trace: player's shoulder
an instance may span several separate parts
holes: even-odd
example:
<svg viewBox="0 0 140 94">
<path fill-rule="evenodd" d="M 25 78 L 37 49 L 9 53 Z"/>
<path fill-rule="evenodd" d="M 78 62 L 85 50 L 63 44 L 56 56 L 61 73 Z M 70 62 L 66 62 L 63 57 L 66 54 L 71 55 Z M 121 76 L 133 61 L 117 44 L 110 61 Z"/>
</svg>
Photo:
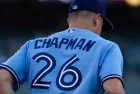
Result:
<svg viewBox="0 0 140 94">
<path fill-rule="evenodd" d="M 99 45 L 105 48 L 110 49 L 114 47 L 119 48 L 119 45 L 116 43 L 112 41 L 111 41 L 99 36 L 97 36 L 97 40 L 96 40 L 98 44 L 99 42 Z"/>
<path fill-rule="evenodd" d="M 99 38 L 100 39 L 96 40 L 102 44 L 107 45 L 116 45 L 116 43 L 112 41 L 106 39 L 102 37 L 98 36 Z"/>
</svg>

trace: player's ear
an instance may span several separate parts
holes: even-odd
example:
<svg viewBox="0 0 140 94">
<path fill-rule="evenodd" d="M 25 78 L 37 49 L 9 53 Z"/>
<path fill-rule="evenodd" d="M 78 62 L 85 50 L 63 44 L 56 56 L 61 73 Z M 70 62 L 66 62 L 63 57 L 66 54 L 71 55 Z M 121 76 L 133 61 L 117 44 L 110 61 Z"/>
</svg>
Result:
<svg viewBox="0 0 140 94">
<path fill-rule="evenodd" d="M 93 26 L 94 30 L 96 33 L 96 34 L 100 35 L 100 34 L 102 30 L 102 24 L 103 24 L 101 15 L 99 14 L 95 14 L 93 17 Z"/>
<path fill-rule="evenodd" d="M 99 27 L 102 27 L 103 25 L 103 19 L 100 14 L 98 14 L 98 18 L 97 22 Z"/>
<path fill-rule="evenodd" d="M 99 14 L 95 14 L 93 17 L 93 23 L 94 27 L 97 27 L 101 25 L 101 15 Z"/>
</svg>

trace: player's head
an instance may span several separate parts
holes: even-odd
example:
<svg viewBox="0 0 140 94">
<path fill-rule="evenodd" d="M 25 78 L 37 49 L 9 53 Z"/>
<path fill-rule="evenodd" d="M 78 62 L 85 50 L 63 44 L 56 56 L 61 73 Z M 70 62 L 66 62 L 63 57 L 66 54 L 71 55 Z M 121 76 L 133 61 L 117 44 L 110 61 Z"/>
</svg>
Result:
<svg viewBox="0 0 140 94">
<path fill-rule="evenodd" d="M 105 0 L 73 0 L 73 1 L 70 6 L 69 11 L 68 19 L 68 23 L 70 27 L 77 27 L 81 28 L 80 27 L 91 30 L 92 31 L 99 35 L 100 35 L 101 31 L 105 32 L 107 31 L 111 31 L 113 28 L 113 26 L 110 21 L 106 18 L 105 19 L 106 4 Z"/>
</svg>

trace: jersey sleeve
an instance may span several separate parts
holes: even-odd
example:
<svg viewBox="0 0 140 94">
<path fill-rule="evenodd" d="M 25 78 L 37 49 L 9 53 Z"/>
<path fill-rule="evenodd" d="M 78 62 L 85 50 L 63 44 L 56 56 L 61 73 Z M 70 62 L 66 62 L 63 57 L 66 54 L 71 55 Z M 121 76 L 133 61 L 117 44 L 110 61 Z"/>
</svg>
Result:
<svg viewBox="0 0 140 94">
<path fill-rule="evenodd" d="M 111 78 L 117 78 L 121 80 L 123 85 L 122 73 L 123 75 L 123 57 L 121 52 L 120 49 L 117 44 L 115 44 L 106 52 L 101 64 L 100 69 L 99 77 L 100 77 L 101 84 L 102 84 L 107 80 Z"/>
<path fill-rule="evenodd" d="M 29 43 L 30 42 L 26 42 L 14 55 L 5 62 L 0 65 L 0 69 L 5 69 L 10 72 L 15 79 L 16 81 L 17 82 L 12 85 L 14 90 L 16 91 L 20 86 L 22 84 L 26 81 L 26 59 L 27 51 Z"/>
</svg>

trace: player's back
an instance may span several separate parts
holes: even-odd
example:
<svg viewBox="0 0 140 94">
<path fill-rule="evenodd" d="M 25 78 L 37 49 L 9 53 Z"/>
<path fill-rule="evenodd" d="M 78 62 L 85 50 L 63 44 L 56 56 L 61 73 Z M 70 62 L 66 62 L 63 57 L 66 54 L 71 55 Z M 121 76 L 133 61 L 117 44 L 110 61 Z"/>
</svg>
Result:
<svg viewBox="0 0 140 94">
<path fill-rule="evenodd" d="M 99 36 L 87 30 L 75 28 L 71 28 L 69 29 L 52 35 L 46 38 L 40 38 L 36 39 L 31 42 L 30 43 L 28 50 L 27 61 L 28 61 L 27 66 L 27 74 L 28 88 L 29 94 L 97 94 L 101 88 L 101 82 L 102 82 L 99 76 L 100 66 L 100 64 L 103 60 L 104 54 L 105 52 L 113 43 L 109 41 L 105 40 Z"/>
</svg>

